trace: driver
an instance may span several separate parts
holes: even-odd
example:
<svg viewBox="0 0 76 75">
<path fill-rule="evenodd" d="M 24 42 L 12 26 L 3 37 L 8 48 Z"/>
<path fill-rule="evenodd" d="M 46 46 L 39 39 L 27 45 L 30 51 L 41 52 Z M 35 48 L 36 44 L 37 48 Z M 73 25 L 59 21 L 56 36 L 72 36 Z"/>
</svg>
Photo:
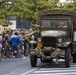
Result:
<svg viewBox="0 0 76 75">
<path fill-rule="evenodd" d="M 59 24 L 59 28 L 66 28 L 66 27 L 65 23 L 61 21 Z"/>
</svg>

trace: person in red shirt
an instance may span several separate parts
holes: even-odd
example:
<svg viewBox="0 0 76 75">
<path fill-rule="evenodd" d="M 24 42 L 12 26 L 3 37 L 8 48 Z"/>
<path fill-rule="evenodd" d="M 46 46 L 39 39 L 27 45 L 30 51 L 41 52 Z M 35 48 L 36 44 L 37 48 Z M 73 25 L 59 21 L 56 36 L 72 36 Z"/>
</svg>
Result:
<svg viewBox="0 0 76 75">
<path fill-rule="evenodd" d="M 2 33 L 2 51 L 1 52 L 2 58 L 4 61 L 5 52 L 6 42 L 5 37 L 5 33 Z"/>
</svg>

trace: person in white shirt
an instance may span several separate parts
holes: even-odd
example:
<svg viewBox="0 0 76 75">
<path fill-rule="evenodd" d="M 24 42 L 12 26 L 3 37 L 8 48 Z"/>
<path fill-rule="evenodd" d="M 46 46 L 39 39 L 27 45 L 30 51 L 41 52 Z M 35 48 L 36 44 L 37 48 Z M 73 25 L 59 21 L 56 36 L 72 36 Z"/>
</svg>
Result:
<svg viewBox="0 0 76 75">
<path fill-rule="evenodd" d="M 2 47 L 2 33 L 0 31 L 0 62 L 2 59 L 1 53 Z"/>
</svg>

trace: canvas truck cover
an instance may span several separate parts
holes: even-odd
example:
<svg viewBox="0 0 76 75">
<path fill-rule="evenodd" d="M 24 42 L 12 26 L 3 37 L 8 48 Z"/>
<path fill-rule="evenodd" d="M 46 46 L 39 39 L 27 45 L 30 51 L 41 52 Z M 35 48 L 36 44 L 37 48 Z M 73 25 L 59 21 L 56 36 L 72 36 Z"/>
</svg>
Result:
<svg viewBox="0 0 76 75">
<path fill-rule="evenodd" d="M 74 24 L 76 25 L 76 11 L 72 10 L 65 10 L 59 9 L 56 9 L 52 10 L 43 10 L 38 12 L 40 13 L 38 13 L 36 22 L 39 26 L 40 24 L 41 18 L 44 16 L 51 16 L 56 15 L 54 16 L 59 15 L 64 15 L 62 16 L 66 15 L 64 16 L 70 16 L 74 17 L 74 21 L 75 23 Z"/>
</svg>

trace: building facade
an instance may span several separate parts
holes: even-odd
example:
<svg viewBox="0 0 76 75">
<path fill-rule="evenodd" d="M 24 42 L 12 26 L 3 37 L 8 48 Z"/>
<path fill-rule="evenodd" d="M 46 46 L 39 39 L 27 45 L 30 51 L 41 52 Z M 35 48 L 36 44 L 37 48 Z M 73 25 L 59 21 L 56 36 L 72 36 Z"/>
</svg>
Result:
<svg viewBox="0 0 76 75">
<path fill-rule="evenodd" d="M 12 24 L 13 22 L 11 29 L 11 30 L 22 29 L 29 29 L 31 24 L 32 23 L 24 18 L 25 19 L 21 19 L 17 17 L 12 16 L 12 18 L 11 16 L 9 20 Z"/>
</svg>

